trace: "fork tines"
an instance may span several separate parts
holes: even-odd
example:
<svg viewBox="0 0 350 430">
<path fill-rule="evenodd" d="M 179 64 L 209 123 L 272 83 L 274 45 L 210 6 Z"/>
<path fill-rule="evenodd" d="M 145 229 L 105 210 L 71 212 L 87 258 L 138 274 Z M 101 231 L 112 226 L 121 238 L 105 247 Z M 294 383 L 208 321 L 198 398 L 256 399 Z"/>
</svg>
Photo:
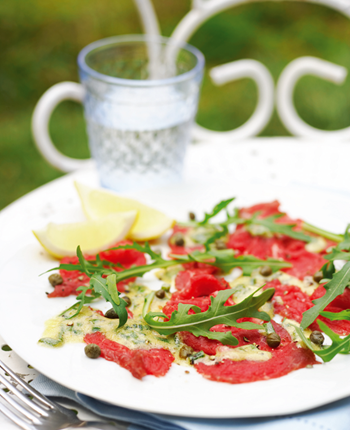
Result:
<svg viewBox="0 0 350 430">
<path fill-rule="evenodd" d="M 38 425 L 42 423 L 41 417 L 49 417 L 48 410 L 55 408 L 55 405 L 27 383 L 19 377 L 0 360 L 0 368 L 4 373 L 0 372 L 0 383 L 7 388 L 0 388 L 0 397 L 17 412 L 17 414 L 12 411 L 11 408 L 7 407 L 4 403 L 0 403 L 0 411 L 4 414 L 11 420 L 21 427 L 26 430 L 33 430 L 35 425 Z M 21 386 L 28 394 L 26 394 L 18 389 L 14 384 Z"/>
</svg>

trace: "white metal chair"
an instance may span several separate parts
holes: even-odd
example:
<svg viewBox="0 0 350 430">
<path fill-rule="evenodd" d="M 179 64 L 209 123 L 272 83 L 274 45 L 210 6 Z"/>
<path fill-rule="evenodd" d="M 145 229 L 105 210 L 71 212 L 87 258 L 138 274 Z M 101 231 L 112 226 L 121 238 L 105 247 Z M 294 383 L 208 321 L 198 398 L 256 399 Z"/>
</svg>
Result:
<svg viewBox="0 0 350 430">
<path fill-rule="evenodd" d="M 200 141 L 237 141 L 255 136 L 264 129 L 271 117 L 275 103 L 280 118 L 287 130 L 294 136 L 322 140 L 332 138 L 339 140 L 350 140 L 350 127 L 334 131 L 326 131 L 315 128 L 309 125 L 302 120 L 294 107 L 293 98 L 294 89 L 297 82 L 302 76 L 313 75 L 338 84 L 343 83 L 347 75 L 347 68 L 313 57 L 301 57 L 288 64 L 282 72 L 275 87 L 273 79 L 269 71 L 262 63 L 252 59 L 247 59 L 235 61 L 212 68 L 209 73 L 214 85 L 222 85 L 228 82 L 244 78 L 250 78 L 254 80 L 258 89 L 258 101 L 255 110 L 250 118 L 241 126 L 231 131 L 219 132 L 206 129 L 198 125 L 194 126 L 193 135 L 194 139 Z M 78 160 L 70 158 L 60 153 L 53 144 L 50 138 L 48 130 L 48 121 L 52 111 L 63 99 L 70 99 L 81 102 L 84 95 L 82 85 L 71 82 L 63 82 L 50 88 L 38 102 L 33 115 L 32 126 L 33 136 L 39 150 L 48 162 L 64 172 L 69 172 L 86 166 L 89 160 Z M 186 43 L 204 22 L 214 15 L 229 8 L 253 1 L 258 2 L 266 0 L 193 0 L 192 8 L 179 23 L 171 36 L 175 40 Z M 160 28 L 151 0 L 134 0 L 138 10 L 146 34 L 153 35 L 160 35 Z M 306 1 L 330 7 L 340 12 L 350 19 L 350 5 L 349 0 L 274 0 L 278 1 Z"/>
</svg>

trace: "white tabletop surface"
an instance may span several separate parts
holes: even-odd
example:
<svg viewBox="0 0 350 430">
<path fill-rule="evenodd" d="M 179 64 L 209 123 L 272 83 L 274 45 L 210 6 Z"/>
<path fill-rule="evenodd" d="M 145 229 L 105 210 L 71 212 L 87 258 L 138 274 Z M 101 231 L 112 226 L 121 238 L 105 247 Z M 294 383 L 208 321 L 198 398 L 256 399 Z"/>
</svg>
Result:
<svg viewBox="0 0 350 430">
<path fill-rule="evenodd" d="M 350 154 L 350 143 L 321 142 L 291 138 L 257 138 L 240 142 L 230 143 L 203 143 L 191 145 L 187 154 L 183 178 L 184 182 L 232 181 L 256 183 L 277 184 L 305 184 L 312 187 L 325 189 L 350 196 L 349 164 Z M 76 199 L 73 192 L 66 192 L 67 186 L 73 178 L 94 186 L 98 181 L 96 172 L 93 168 L 67 175 L 44 186 L 23 197 L 0 212 L 0 267 L 18 248 L 18 239 L 23 246 L 31 237 L 31 229 L 36 228 L 35 221 L 39 214 L 50 219 L 63 208 L 69 208 Z M 18 357 L 14 351 L 6 352 L 1 349 L 5 342 L 0 335 L 0 359 L 28 381 L 34 378 L 37 373 Z M 18 428 L 0 414 L 0 430 L 13 430 Z M 90 414 L 80 410 L 82 417 L 88 418 Z"/>
</svg>

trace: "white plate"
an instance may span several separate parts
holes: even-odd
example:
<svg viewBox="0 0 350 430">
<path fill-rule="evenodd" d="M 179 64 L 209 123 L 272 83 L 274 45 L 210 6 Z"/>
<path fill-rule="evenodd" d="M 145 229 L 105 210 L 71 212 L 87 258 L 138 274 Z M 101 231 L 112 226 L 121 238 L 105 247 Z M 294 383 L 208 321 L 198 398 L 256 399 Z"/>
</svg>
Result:
<svg viewBox="0 0 350 430">
<path fill-rule="evenodd" d="M 218 418 L 267 416 L 294 413 L 313 408 L 350 395 L 350 385 L 344 382 L 350 379 L 350 356 L 338 356 L 330 363 L 296 371 L 282 378 L 245 384 L 233 385 L 208 381 L 191 369 L 190 375 L 185 373 L 186 368 L 174 365 L 163 379 L 147 376 L 141 381 L 133 378 L 129 372 L 115 364 L 102 359 L 92 360 L 85 357 L 82 344 L 70 344 L 58 349 L 45 348 L 36 344 L 42 334 L 45 320 L 65 309 L 74 302 L 74 298 L 47 299 L 45 292 L 50 290 L 46 276 L 38 277 L 40 273 L 57 265 L 29 235 L 25 237 L 26 246 L 17 241 L 17 253 L 2 267 L 0 289 L 0 325 L 1 335 L 22 358 L 48 377 L 74 390 L 120 406 L 151 412 L 183 416 Z M 199 214 L 209 209 L 221 199 L 236 195 L 238 206 L 270 200 L 277 198 L 282 202 L 282 208 L 295 217 L 301 217 L 321 227 L 340 232 L 344 230 L 350 215 L 350 199 L 343 196 L 305 187 L 280 187 L 264 184 L 232 183 L 223 179 L 221 183 L 180 185 L 132 195 L 180 219 L 186 219 L 189 209 Z M 74 217 L 81 216 L 77 200 L 72 202 L 68 211 L 63 207 L 44 217 L 38 214 L 31 219 L 34 224 L 53 219 L 67 221 L 67 211 Z M 72 184 L 65 179 L 65 194 L 72 196 Z M 18 235 L 23 233 L 20 226 L 19 231 L 13 233 L 13 240 L 19 240 Z M 48 190 L 41 190 L 42 198 L 48 195 Z M 16 211 L 20 210 L 22 204 L 18 203 Z"/>
</svg>

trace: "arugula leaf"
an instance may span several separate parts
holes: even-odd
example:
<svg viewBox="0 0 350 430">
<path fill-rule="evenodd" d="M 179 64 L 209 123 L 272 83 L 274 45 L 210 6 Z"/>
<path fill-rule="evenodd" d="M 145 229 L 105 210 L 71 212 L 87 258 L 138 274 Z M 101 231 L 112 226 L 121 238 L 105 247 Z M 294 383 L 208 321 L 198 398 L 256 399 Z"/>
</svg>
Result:
<svg viewBox="0 0 350 430">
<path fill-rule="evenodd" d="M 340 250 L 350 251 L 350 224 L 348 224 L 345 230 L 344 236 L 344 240 L 340 243 L 338 244 L 337 248 Z"/>
<path fill-rule="evenodd" d="M 281 260 L 270 258 L 262 260 L 250 255 L 245 255 L 234 258 L 236 259 L 229 261 L 220 259 L 220 257 L 216 255 L 216 261 L 225 273 L 235 267 L 240 267 L 242 270 L 244 275 L 251 275 L 252 271 L 264 265 L 268 265 L 272 269 L 273 273 L 283 268 L 293 267 L 290 263 Z M 217 251 L 213 251 L 216 253 Z"/>
<path fill-rule="evenodd" d="M 246 255 L 235 257 L 233 249 L 218 250 L 212 249 L 205 253 L 198 251 L 193 252 L 187 256 L 189 259 L 193 259 L 193 261 L 204 262 L 208 264 L 213 265 L 221 269 L 225 273 L 236 267 L 240 267 L 242 270 L 244 275 L 250 275 L 252 271 L 264 265 L 269 265 L 274 272 L 284 268 L 293 267 L 290 263 L 281 260 L 269 258 L 265 260 L 263 260 L 251 255 Z M 178 258 L 182 256 L 173 256 Z"/>
<path fill-rule="evenodd" d="M 316 234 L 325 238 L 333 241 L 337 243 L 342 242 L 344 238 L 343 235 L 333 233 L 315 226 L 311 224 L 304 221 L 302 223 L 302 229 L 309 232 Z"/>
<path fill-rule="evenodd" d="M 303 313 L 303 317 L 301 323 L 301 327 L 304 329 L 310 325 L 317 318 L 321 311 L 323 311 L 325 307 L 339 295 L 343 293 L 350 281 L 350 262 L 347 262 L 340 271 L 333 274 L 331 281 L 324 285 L 326 292 L 324 296 L 318 299 L 312 301 L 314 304 L 314 306 Z"/>
<path fill-rule="evenodd" d="M 139 251 L 139 252 L 148 254 L 154 261 L 164 261 L 160 254 L 157 253 L 152 250 L 148 242 L 146 242 L 142 245 L 136 242 L 132 242 L 134 243 L 131 245 L 130 244 L 122 245 L 108 249 L 110 250 L 127 249 L 131 249 Z"/>
<path fill-rule="evenodd" d="M 295 327 L 297 332 L 300 337 L 310 350 L 311 350 L 317 355 L 322 358 L 323 362 L 328 362 L 332 360 L 338 353 L 348 354 L 350 349 L 350 335 L 344 338 L 342 338 L 335 333 L 325 324 L 321 321 L 317 321 L 321 329 L 332 341 L 332 345 L 323 347 L 323 349 L 319 350 L 315 350 L 310 340 L 305 337 L 303 330 L 299 327 Z"/>
<path fill-rule="evenodd" d="M 210 245 L 214 243 L 215 243 L 215 241 L 223 237 L 228 235 L 229 233 L 227 226 L 223 225 L 222 224 L 222 229 L 214 232 L 215 233 L 212 233 L 204 243 L 205 249 L 208 251 L 210 249 Z"/>
<path fill-rule="evenodd" d="M 128 318 L 126 307 L 126 303 L 124 300 L 120 300 L 119 295 L 120 294 L 117 290 L 116 283 L 116 278 L 117 278 L 115 274 L 107 276 L 107 279 L 103 278 L 101 275 L 93 274 L 90 280 L 91 285 L 95 292 L 99 293 L 107 301 L 111 303 L 113 308 L 119 317 L 119 323 L 118 328 L 122 327 L 126 322 Z M 117 300 L 116 295 L 118 298 Z"/>
<path fill-rule="evenodd" d="M 205 213 L 205 215 L 203 221 L 197 222 L 197 225 L 201 225 L 202 226 L 206 224 L 207 224 L 208 221 L 215 216 L 224 209 L 234 200 L 235 200 L 235 197 L 228 199 L 220 202 L 216 205 L 214 207 L 211 213 Z"/>
<path fill-rule="evenodd" d="M 79 271 L 86 274 L 87 276 L 91 277 L 92 274 L 97 273 L 108 274 L 112 274 L 116 272 L 111 268 L 115 267 L 119 267 L 124 268 L 119 263 L 115 264 L 108 261 L 101 260 L 98 254 L 95 260 L 86 260 L 83 255 L 81 251 L 79 245 L 77 248 L 77 256 L 79 253 L 79 260 L 80 264 L 72 264 L 62 263 L 57 267 L 48 270 L 40 275 L 40 276 L 44 274 L 49 272 L 58 270 L 75 271 Z M 108 266 L 107 268 L 103 266 Z"/>
<path fill-rule="evenodd" d="M 335 260 L 339 260 L 350 261 L 350 233 L 349 231 L 350 227 L 350 223 L 346 228 L 345 233 L 343 237 L 344 240 L 334 247 L 331 250 L 328 254 L 323 257 L 330 262 L 324 265 L 321 270 L 325 279 L 326 278 L 331 279 L 335 272 L 336 271 L 334 263 Z"/>
<path fill-rule="evenodd" d="M 343 237 L 344 239 L 342 242 L 338 243 L 338 245 L 332 248 L 331 252 L 324 257 L 326 259 L 330 261 L 339 260 L 343 260 L 350 261 L 350 235 L 349 231 L 350 227 L 350 223 L 346 228 L 345 233 Z"/>
<path fill-rule="evenodd" d="M 327 263 L 323 266 L 322 266 L 321 270 L 323 274 L 324 279 L 331 279 L 336 270 L 335 267 L 334 263 L 333 261 L 329 261 L 331 262 Z M 326 258 L 325 256 L 324 258 Z"/>
<path fill-rule="evenodd" d="M 75 298 L 79 301 L 59 315 L 62 316 L 70 310 L 72 309 L 76 309 L 76 311 L 73 315 L 69 317 L 64 317 L 67 319 L 71 319 L 78 315 L 82 309 L 85 304 L 88 304 L 94 301 L 95 299 L 100 297 L 101 295 L 93 290 L 91 290 L 91 295 L 89 296 L 86 295 L 88 290 L 92 288 L 89 286 L 81 286 L 77 288 L 77 291 L 81 291 L 81 293 Z"/>
<path fill-rule="evenodd" d="M 292 230 L 297 224 L 288 224 L 276 223 L 275 220 L 285 215 L 284 213 L 272 215 L 264 218 L 258 218 L 259 213 L 255 213 L 250 219 L 246 220 L 245 224 L 252 225 L 258 225 L 266 228 L 269 232 L 285 235 L 292 238 L 306 242 L 311 243 L 312 237 L 301 232 Z"/>
<path fill-rule="evenodd" d="M 120 303 L 119 293 L 116 286 L 116 276 L 114 273 L 113 275 L 109 275 L 107 278 L 107 282 L 108 292 L 110 295 L 114 303 L 119 306 L 121 302 Z"/>
<path fill-rule="evenodd" d="M 336 248 L 333 248 L 331 252 L 325 256 L 323 257 L 327 260 L 333 261 L 336 260 L 341 260 L 350 261 L 350 253 L 348 252 L 344 252 L 336 250 Z"/>
<path fill-rule="evenodd" d="M 303 241 L 308 243 L 312 241 L 312 237 L 303 233 L 303 232 L 292 230 L 297 225 L 294 223 L 290 224 L 280 223 L 276 223 L 275 220 L 285 215 L 284 213 L 277 214 L 273 215 L 263 218 L 259 218 L 259 212 L 253 214 L 251 218 L 240 218 L 238 210 L 233 217 L 229 217 L 223 224 L 227 225 L 231 224 L 235 224 L 239 225 L 242 224 L 246 225 L 248 229 L 253 230 L 254 226 L 262 227 L 265 232 L 275 233 L 285 235 L 292 238 Z"/>
<path fill-rule="evenodd" d="M 284 224 L 276 223 L 275 220 L 285 215 L 284 213 L 276 214 L 263 218 L 259 218 L 259 212 L 254 213 L 251 218 L 241 218 L 239 215 L 239 210 L 235 208 L 232 217 L 226 210 L 227 218 L 223 223 L 211 224 L 208 221 L 229 205 L 234 199 L 234 198 L 222 201 L 216 205 L 211 213 L 206 213 L 202 222 L 192 222 L 185 224 L 194 227 L 206 226 L 211 228 L 213 232 L 209 233 L 209 238 L 204 243 L 208 251 L 209 245 L 219 238 L 228 233 L 227 227 L 232 224 L 238 225 L 243 224 L 247 226 L 248 230 L 252 230 L 255 226 L 259 226 L 267 233 L 273 233 L 282 234 L 295 239 L 303 241 L 308 243 L 312 241 L 312 237 L 300 231 L 292 230 L 296 225 L 295 223 L 291 224 Z"/>
<path fill-rule="evenodd" d="M 212 249 L 205 252 L 196 250 L 187 255 L 170 254 L 171 260 L 165 260 L 159 255 L 153 252 L 147 243 L 143 246 L 135 243 L 132 245 L 123 245 L 114 249 L 135 249 L 148 254 L 155 260 L 153 263 L 146 265 L 133 267 L 116 274 L 117 278 L 117 282 L 131 277 L 140 276 L 156 268 L 166 268 L 171 266 L 195 261 L 210 264 L 219 268 L 225 273 L 236 267 L 241 267 L 245 275 L 249 275 L 255 269 L 267 264 L 275 271 L 279 270 L 282 268 L 292 267 L 291 264 L 282 260 L 272 259 L 262 260 L 250 255 L 235 257 L 233 249 L 218 250 Z"/>
<path fill-rule="evenodd" d="M 233 289 L 219 291 L 216 297 L 211 297 L 211 304 L 208 310 L 202 313 L 199 307 L 194 305 L 179 303 L 178 310 L 173 312 L 169 321 L 160 321 L 159 318 L 167 319 L 166 315 L 160 312 L 143 312 L 143 317 L 147 324 L 154 330 L 163 335 L 169 335 L 181 331 L 186 331 L 190 332 L 196 336 L 203 336 L 208 338 L 217 340 L 226 345 L 238 345 L 238 340 L 229 332 L 224 333 L 209 331 L 214 325 L 221 324 L 237 327 L 244 329 L 262 329 L 261 325 L 248 322 L 237 323 L 237 319 L 244 317 L 249 317 L 258 318 L 266 321 L 270 321 L 269 315 L 258 310 L 266 301 L 270 300 L 274 293 L 275 289 L 267 289 L 257 296 L 255 295 L 260 289 L 256 291 L 240 303 L 232 306 L 223 306 L 228 299 L 233 293 Z M 150 306 L 150 297 L 146 303 L 146 311 Z M 190 309 L 194 310 L 195 314 L 187 315 Z"/>
<path fill-rule="evenodd" d="M 324 257 L 324 258 L 330 261 L 324 265 L 321 270 L 325 279 L 330 279 L 330 281 L 324 285 L 327 293 L 319 299 L 312 301 L 316 305 L 304 313 L 301 325 L 304 329 L 315 320 L 319 314 L 333 320 L 338 320 L 347 319 L 347 310 L 339 313 L 334 313 L 323 311 L 326 306 L 339 295 L 343 293 L 345 289 L 350 283 L 350 251 L 350 225 L 348 223 L 344 235 L 342 236 L 343 240 L 338 243 L 338 245 L 332 248 L 331 252 Z M 336 272 L 334 261 L 336 260 L 343 260 L 348 261 L 340 271 Z"/>
<path fill-rule="evenodd" d="M 333 312 L 323 311 L 319 314 L 333 321 L 340 320 L 349 320 L 350 322 L 350 309 L 347 309 L 340 312 L 335 313 Z"/>
<path fill-rule="evenodd" d="M 92 275 L 88 268 L 91 264 L 90 265 L 86 259 L 85 259 L 81 250 L 80 246 L 78 246 L 77 249 L 76 253 L 80 264 L 82 269 L 81 271 L 85 273 L 88 276 Z"/>
</svg>

